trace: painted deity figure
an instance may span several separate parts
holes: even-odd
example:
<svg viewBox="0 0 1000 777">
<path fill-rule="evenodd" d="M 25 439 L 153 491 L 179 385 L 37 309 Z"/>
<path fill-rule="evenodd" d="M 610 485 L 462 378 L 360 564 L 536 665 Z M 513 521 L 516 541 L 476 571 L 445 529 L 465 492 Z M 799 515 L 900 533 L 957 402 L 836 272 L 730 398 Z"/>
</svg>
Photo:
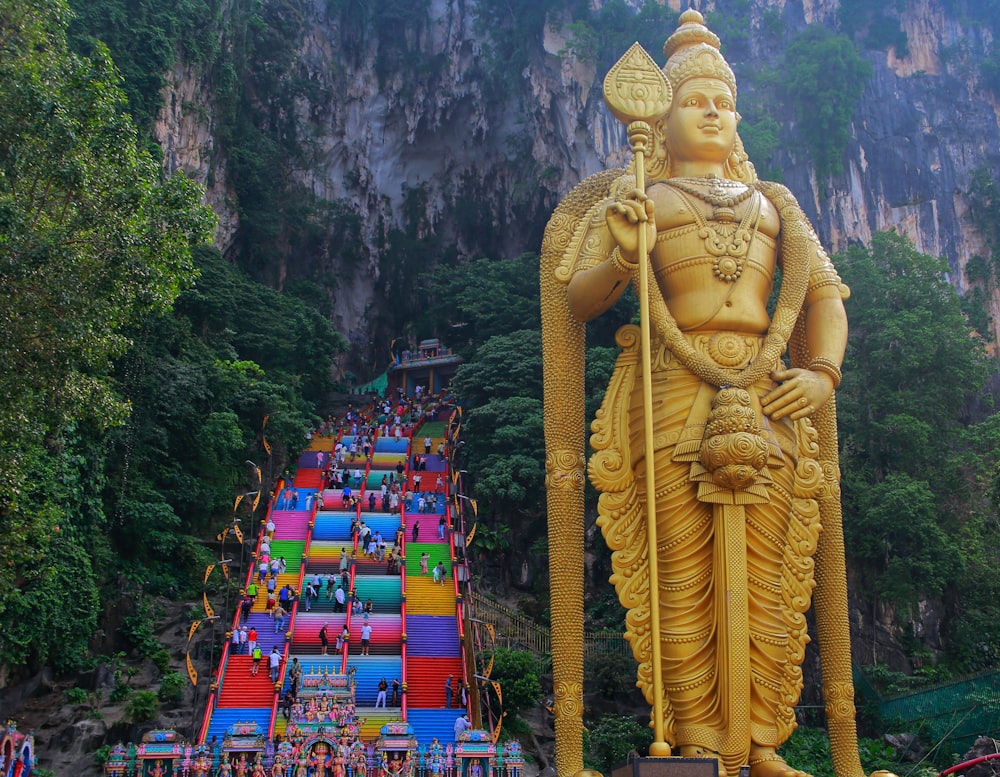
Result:
<svg viewBox="0 0 1000 777">
<path fill-rule="evenodd" d="M 192 768 L 193 773 L 198 777 L 202 777 L 208 773 L 210 767 L 210 763 L 207 754 L 203 752 L 200 752 L 197 757 Z"/>
<path fill-rule="evenodd" d="M 582 437 L 565 425 L 570 385 L 582 385 L 583 324 L 610 309 L 646 264 L 649 279 L 646 300 L 651 333 L 648 363 L 642 352 L 639 327 L 625 325 L 617 335 L 622 350 L 592 430 L 589 477 L 600 493 L 598 522 L 613 553 L 613 583 L 627 612 L 627 636 L 639 665 L 639 686 L 660 717 L 667 753 L 718 759 L 722 774 L 734 775 L 747 763 L 753 777 L 790 777 L 797 774 L 775 752 L 795 728 L 794 708 L 801 690 L 806 628 L 821 528 L 840 522 L 835 416 L 832 402 L 846 345 L 845 288 L 795 199 L 784 186 L 759 180 L 737 134 L 736 80 L 699 12 L 689 10 L 664 46 L 667 110 L 653 124 L 643 152 L 644 189 L 636 188 L 637 168 L 600 173 L 571 192 L 552 216 L 543 245 L 542 282 L 550 536 L 565 541 L 568 492 L 582 492 Z M 842 755 L 855 741 L 850 666 L 843 639 L 829 647 L 842 672 L 830 675 L 826 652 L 835 603 L 820 626 L 828 709 L 836 708 L 841 761 L 834 746 L 838 777 L 861 774 L 856 752 Z M 825 562 L 830 596 L 846 608 L 842 539 L 834 536 Z M 556 678 L 557 768 L 561 711 L 575 706 L 574 684 Z M 648 495 L 653 492 L 657 578 L 650 583 Z M 780 290 L 773 316 L 767 306 L 780 269 Z M 653 488 L 647 481 L 646 456 L 653 456 Z M 654 654 L 658 656 L 660 689 L 654 689 Z M 651 612 L 651 585 L 655 586 L 659 610 Z M 640 256 L 640 229 L 649 253 Z"/>
<path fill-rule="evenodd" d="M 314 747 L 311 763 L 315 777 L 326 777 L 327 771 L 330 761 L 329 749 L 325 743 L 319 742 Z"/>
</svg>

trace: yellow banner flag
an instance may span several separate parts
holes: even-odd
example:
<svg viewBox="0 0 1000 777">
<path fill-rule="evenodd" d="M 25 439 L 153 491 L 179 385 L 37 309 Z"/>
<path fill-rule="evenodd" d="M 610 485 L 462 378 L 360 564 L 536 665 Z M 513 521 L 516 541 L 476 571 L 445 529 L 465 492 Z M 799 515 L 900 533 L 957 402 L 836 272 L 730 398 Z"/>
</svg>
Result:
<svg viewBox="0 0 1000 777">
<path fill-rule="evenodd" d="M 477 500 L 473 499 L 469 499 L 470 504 L 472 505 L 474 516 L 478 517 L 478 504 Z"/>
<path fill-rule="evenodd" d="M 233 510 L 235 513 L 239 505 L 244 497 L 245 496 L 241 494 L 236 497 Z"/>
<path fill-rule="evenodd" d="M 188 653 L 186 656 L 186 663 L 188 675 L 191 682 L 193 686 L 197 685 L 198 674 Z"/>
<path fill-rule="evenodd" d="M 224 578 L 228 581 L 230 576 L 229 564 L 220 564 Z"/>
<path fill-rule="evenodd" d="M 237 525 L 233 527 L 235 535 L 236 535 L 238 542 L 243 543 L 244 539 L 243 538 L 243 534 L 239 526 Z"/>
<path fill-rule="evenodd" d="M 205 570 L 204 576 L 203 583 L 206 583 L 215 567 L 215 564 L 210 564 L 212 565 L 207 566 Z"/>
<path fill-rule="evenodd" d="M 190 627 L 188 636 L 187 640 L 189 643 L 195 633 L 201 625 L 201 620 L 192 622 Z"/>
<path fill-rule="evenodd" d="M 214 610 L 211 605 L 208 599 L 207 594 L 203 592 L 203 600 L 204 608 L 206 616 L 210 618 L 214 616 Z"/>
<path fill-rule="evenodd" d="M 476 532 L 478 524 L 476 522 L 473 526 L 466 538 L 466 547 L 470 547 Z"/>
<path fill-rule="evenodd" d="M 271 447 L 266 437 L 262 437 L 262 443 L 265 450 L 268 455 L 271 455 Z"/>
<path fill-rule="evenodd" d="M 261 497 L 261 489 L 258 489 L 253 504 L 252 508 L 252 512 L 255 512 L 259 504 Z M 259 476 L 260 472 L 259 467 L 257 471 Z"/>
</svg>

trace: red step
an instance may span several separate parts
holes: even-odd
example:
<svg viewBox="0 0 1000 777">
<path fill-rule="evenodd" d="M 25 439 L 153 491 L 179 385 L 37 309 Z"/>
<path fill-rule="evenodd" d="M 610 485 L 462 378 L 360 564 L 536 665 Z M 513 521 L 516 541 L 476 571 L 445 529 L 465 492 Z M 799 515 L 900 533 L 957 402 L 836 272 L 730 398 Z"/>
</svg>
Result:
<svg viewBox="0 0 1000 777">
<path fill-rule="evenodd" d="M 299 469 L 295 476 L 294 487 L 299 488 L 305 488 L 318 489 L 321 479 L 322 472 L 318 469 L 313 469 Z M 300 497 L 300 502 L 305 497 Z"/>
<path fill-rule="evenodd" d="M 250 672 L 253 660 L 248 656 L 231 656 L 228 661 L 224 678 L 220 689 L 218 707 L 237 707 L 260 708 L 272 706 L 274 698 L 274 686 L 270 680 L 267 655 L 261 659 L 258 675 L 254 677 Z"/>
<path fill-rule="evenodd" d="M 457 708 L 460 703 L 459 692 L 463 675 L 461 657 L 440 658 L 420 657 L 408 657 L 406 664 L 407 696 L 408 706 L 415 708 L 444 708 L 446 697 L 443 683 L 450 673 L 454 676 L 452 683 L 453 690 L 452 705 Z"/>
</svg>

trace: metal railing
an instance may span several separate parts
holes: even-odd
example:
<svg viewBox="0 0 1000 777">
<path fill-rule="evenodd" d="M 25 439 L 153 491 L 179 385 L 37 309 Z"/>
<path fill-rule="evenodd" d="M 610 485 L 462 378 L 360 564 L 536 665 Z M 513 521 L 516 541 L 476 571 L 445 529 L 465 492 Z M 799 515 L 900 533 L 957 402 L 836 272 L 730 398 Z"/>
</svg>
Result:
<svg viewBox="0 0 1000 777">
<path fill-rule="evenodd" d="M 521 613 L 476 593 L 472 593 L 468 601 L 471 617 L 492 624 L 495 631 L 496 647 L 530 651 L 540 660 L 551 654 L 551 634 L 549 629 L 536 623 Z M 631 647 L 625 640 L 622 632 L 610 630 L 584 632 L 584 652 L 586 656 L 604 654 L 616 654 L 631 656 Z"/>
</svg>

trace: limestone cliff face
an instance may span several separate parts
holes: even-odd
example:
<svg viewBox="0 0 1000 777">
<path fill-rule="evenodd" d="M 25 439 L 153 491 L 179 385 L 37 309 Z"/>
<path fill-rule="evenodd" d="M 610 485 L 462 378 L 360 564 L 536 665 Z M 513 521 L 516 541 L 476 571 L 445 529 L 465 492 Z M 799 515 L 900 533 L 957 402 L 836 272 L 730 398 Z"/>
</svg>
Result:
<svg viewBox="0 0 1000 777">
<path fill-rule="evenodd" d="M 309 97 L 295 99 L 296 121 L 305 152 L 290 174 L 321 201 L 332 201 L 360 216 L 360 242 L 348 268 L 337 240 L 315 256 L 288 253 L 274 279 L 321 275 L 334 277 L 335 322 L 363 354 L 381 313 L 407 286 L 387 232 L 407 228 L 416 239 L 432 235 L 457 248 L 458 256 L 505 255 L 538 250 L 542 224 L 557 200 L 582 178 L 625 159 L 623 131 L 602 104 L 598 68 L 566 54 L 569 34 L 564 17 L 552 10 L 522 64 L 507 72 L 500 88 L 486 79 L 488 42 L 476 17 L 484 0 L 429 0 L 415 21 L 373 30 L 351 20 L 352 4 L 302 0 L 285 4 L 293 10 L 299 73 L 310 82 Z M 825 244 L 834 251 L 892 226 L 911 238 L 921 251 L 947 257 L 957 289 L 965 291 L 964 265 L 985 247 L 967 220 L 970 174 L 977 166 L 1000 172 L 998 96 L 978 82 L 976 62 L 992 43 L 992 33 L 960 1 L 908 0 L 897 17 L 910 42 L 905 57 L 893 49 L 864 51 L 875 69 L 854 118 L 842 175 L 818 181 L 807 153 L 793 143 L 773 160 L 815 223 Z M 239 251 L 239 201 L 227 177 L 227 156 L 214 134 L 212 79 L 183 64 L 172 72 L 157 130 L 169 167 L 187 169 L 209 186 L 210 202 L 221 217 L 217 238 L 221 248 Z M 761 31 L 764 14 L 779 15 L 787 38 L 808 23 L 836 24 L 836 0 L 750 0 L 749 58 L 734 63 L 737 74 L 781 58 L 780 45 Z M 773 109 L 786 137 L 794 137 L 795 127 L 783 105 Z M 726 1 L 692 4 L 704 11 L 727 12 Z M 994 296 L 994 319 L 1000 322 L 1000 297 Z M 269 97 L 252 95 L 266 109 Z"/>
</svg>

